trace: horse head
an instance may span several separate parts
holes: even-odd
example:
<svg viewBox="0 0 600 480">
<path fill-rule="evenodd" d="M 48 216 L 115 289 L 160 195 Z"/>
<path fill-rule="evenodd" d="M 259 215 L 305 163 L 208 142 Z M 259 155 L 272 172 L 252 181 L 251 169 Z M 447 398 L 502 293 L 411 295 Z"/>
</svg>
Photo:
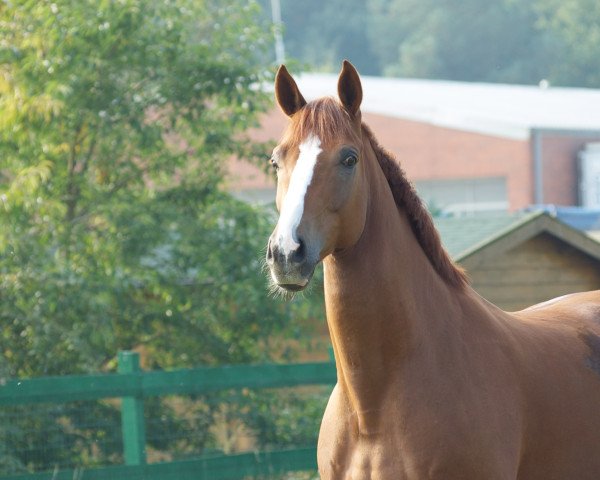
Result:
<svg viewBox="0 0 600 480">
<path fill-rule="evenodd" d="M 279 287 L 289 291 L 298 291 L 307 287 L 317 264 L 330 254 L 350 247 L 357 242 L 364 228 L 367 209 L 368 186 L 365 176 L 365 164 L 363 157 L 360 105 L 362 98 L 362 89 L 358 73 L 349 62 L 345 60 L 338 81 L 338 99 L 326 97 L 307 103 L 285 67 L 281 66 L 276 74 L 275 87 L 276 101 L 291 121 L 281 141 L 273 152 L 271 162 L 277 173 L 277 186 L 276 203 L 280 216 L 268 243 L 267 260 L 273 282 Z"/>
</svg>

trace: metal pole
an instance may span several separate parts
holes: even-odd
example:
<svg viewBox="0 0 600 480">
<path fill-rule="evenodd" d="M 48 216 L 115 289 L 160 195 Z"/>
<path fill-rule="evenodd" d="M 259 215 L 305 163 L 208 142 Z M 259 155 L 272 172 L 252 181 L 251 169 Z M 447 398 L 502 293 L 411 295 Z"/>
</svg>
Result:
<svg viewBox="0 0 600 480">
<path fill-rule="evenodd" d="M 283 64 L 285 61 L 285 50 L 282 33 L 283 25 L 281 15 L 280 0 L 271 0 L 272 19 L 275 27 L 275 48 L 276 64 Z"/>
</svg>

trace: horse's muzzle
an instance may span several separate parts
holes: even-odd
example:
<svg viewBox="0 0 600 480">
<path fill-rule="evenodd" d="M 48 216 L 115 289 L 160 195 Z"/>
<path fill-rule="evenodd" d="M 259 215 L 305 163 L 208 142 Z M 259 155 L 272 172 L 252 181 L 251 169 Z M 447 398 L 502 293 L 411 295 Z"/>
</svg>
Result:
<svg viewBox="0 0 600 480">
<path fill-rule="evenodd" d="M 305 243 L 302 239 L 298 239 L 298 245 L 295 249 L 285 253 L 271 237 L 268 242 L 266 261 L 269 267 L 273 281 L 280 287 L 289 291 L 299 291 L 303 289 L 307 286 L 311 279 L 317 262 L 312 260 Z"/>
</svg>

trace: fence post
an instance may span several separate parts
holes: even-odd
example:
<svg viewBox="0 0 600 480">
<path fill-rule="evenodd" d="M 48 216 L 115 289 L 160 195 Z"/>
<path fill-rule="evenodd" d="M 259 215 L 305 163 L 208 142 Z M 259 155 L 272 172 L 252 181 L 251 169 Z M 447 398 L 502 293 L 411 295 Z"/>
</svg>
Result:
<svg viewBox="0 0 600 480">
<path fill-rule="evenodd" d="M 143 397 L 141 395 L 133 397 L 122 397 L 121 414 L 122 435 L 124 450 L 124 459 L 126 465 L 141 465 L 146 464 L 144 410 Z M 141 372 L 139 354 L 140 353 L 128 351 L 120 351 L 118 354 L 118 372 L 121 373 L 133 374 Z"/>
</svg>

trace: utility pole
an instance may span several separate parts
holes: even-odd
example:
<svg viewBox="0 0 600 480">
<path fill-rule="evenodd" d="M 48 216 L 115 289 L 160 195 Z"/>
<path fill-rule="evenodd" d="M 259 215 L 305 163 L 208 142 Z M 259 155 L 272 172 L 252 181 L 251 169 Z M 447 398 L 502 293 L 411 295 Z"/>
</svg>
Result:
<svg viewBox="0 0 600 480">
<path fill-rule="evenodd" d="M 271 0 L 272 20 L 275 27 L 275 55 L 277 64 L 283 64 L 285 61 L 285 51 L 282 33 L 283 23 L 281 17 L 281 13 L 280 0 Z"/>
</svg>

